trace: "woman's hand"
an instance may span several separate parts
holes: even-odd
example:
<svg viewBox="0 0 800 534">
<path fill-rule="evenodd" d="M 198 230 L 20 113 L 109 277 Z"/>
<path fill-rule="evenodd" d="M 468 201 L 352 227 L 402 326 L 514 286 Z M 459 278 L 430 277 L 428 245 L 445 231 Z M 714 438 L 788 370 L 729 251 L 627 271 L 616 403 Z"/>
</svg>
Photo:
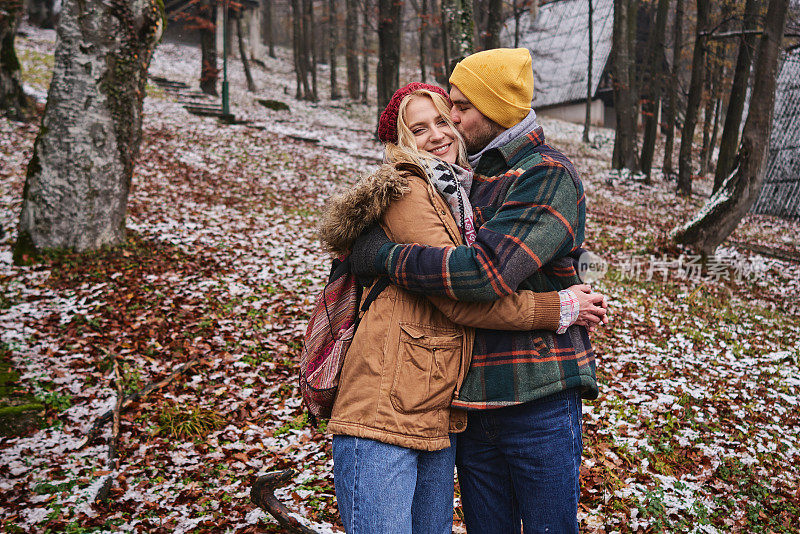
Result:
<svg viewBox="0 0 800 534">
<path fill-rule="evenodd" d="M 577 297 L 579 304 L 579 314 L 574 324 L 585 326 L 591 333 L 600 324 L 608 324 L 608 319 L 607 310 L 608 306 L 604 295 L 592 291 L 589 285 L 579 284 L 567 288 Z"/>
</svg>

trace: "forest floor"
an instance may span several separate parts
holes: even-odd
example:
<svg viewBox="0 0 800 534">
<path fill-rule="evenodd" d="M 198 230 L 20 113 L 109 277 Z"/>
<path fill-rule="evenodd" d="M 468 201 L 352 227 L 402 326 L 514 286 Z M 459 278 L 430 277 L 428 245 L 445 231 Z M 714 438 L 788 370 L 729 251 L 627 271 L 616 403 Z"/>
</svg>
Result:
<svg viewBox="0 0 800 534">
<path fill-rule="evenodd" d="M 127 242 L 120 248 L 83 255 L 63 253 L 24 268 L 11 262 L 26 166 L 39 125 L 0 121 L 0 360 L 5 391 L 45 406 L 38 427 L 16 436 L 0 437 L 0 524 L 5 532 L 280 532 L 276 523 L 249 501 L 249 488 L 258 473 L 290 467 L 298 471 L 289 486 L 276 493 L 318 532 L 340 532 L 333 487 L 330 436 L 309 427 L 299 398 L 296 366 L 306 321 L 329 266 L 316 241 L 314 228 L 325 199 L 374 167 L 382 151 L 373 138 L 374 107 L 327 99 L 327 70 L 321 69 L 320 103 L 296 102 L 289 55 L 279 48 L 279 57 L 254 68 L 258 92 L 247 94 L 238 61 L 231 67 L 233 112 L 247 124 L 229 125 L 188 114 L 168 93 L 148 85 L 141 150 L 130 193 Z M 609 271 L 594 286 L 610 297 L 612 323 L 594 335 L 601 397 L 584 403 L 584 457 L 582 466 L 581 529 L 588 532 L 797 532 L 800 509 L 800 375 L 800 260 L 800 245 L 800 223 L 765 216 L 748 216 L 734 235 L 702 269 L 691 256 L 663 255 L 666 232 L 698 210 L 708 195 L 709 177 L 697 178 L 691 199 L 676 198 L 673 183 L 656 174 L 652 183 L 610 171 L 613 131 L 594 129 L 592 145 L 581 144 L 581 127 L 543 118 L 547 140 L 572 158 L 583 177 L 588 200 L 586 247 L 608 261 Z M 111 424 L 85 446 L 84 435 L 99 416 L 114 406 L 117 396 L 112 372 L 116 364 L 124 394 L 164 378 L 185 362 L 196 362 L 189 371 L 123 412 L 117 463 L 108 462 Z M 45 98 L 51 67 L 55 33 L 25 27 L 17 42 L 27 89 Z M 198 50 L 164 42 L 157 50 L 150 73 L 196 86 L 200 62 Z M 275 112 L 258 104 L 256 97 L 284 101 L 291 110 Z M 95 503 L 99 489 L 110 482 L 109 498 Z M 455 510 L 455 530 L 463 533 L 459 507 Z M 403 72 L 401 83 L 414 80 L 414 71 Z"/>
</svg>

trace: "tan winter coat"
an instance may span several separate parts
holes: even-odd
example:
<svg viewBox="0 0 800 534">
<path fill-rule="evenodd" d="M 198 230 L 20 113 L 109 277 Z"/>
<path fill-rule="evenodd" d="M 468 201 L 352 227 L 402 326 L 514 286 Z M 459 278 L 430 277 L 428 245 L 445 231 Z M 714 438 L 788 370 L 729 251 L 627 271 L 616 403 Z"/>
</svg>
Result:
<svg viewBox="0 0 800 534">
<path fill-rule="evenodd" d="M 522 291 L 494 302 L 484 303 L 464 303 L 445 298 L 413 294 L 390 284 L 371 305 L 359 326 L 343 366 L 338 393 L 327 428 L 333 433 L 363 437 L 414 449 L 438 450 L 449 446 L 449 432 L 460 432 L 466 428 L 466 412 L 450 408 L 467 372 L 471 357 L 475 327 L 500 330 L 557 329 L 561 304 L 557 294 Z M 375 174 L 359 181 L 353 188 L 331 200 L 323 217 L 319 237 L 329 251 L 340 253 L 349 251 L 356 237 L 371 223 L 379 221 L 391 240 L 400 243 L 416 243 L 433 246 L 462 245 L 460 233 L 448 206 L 417 166 L 408 164 L 382 165 Z"/>
</svg>

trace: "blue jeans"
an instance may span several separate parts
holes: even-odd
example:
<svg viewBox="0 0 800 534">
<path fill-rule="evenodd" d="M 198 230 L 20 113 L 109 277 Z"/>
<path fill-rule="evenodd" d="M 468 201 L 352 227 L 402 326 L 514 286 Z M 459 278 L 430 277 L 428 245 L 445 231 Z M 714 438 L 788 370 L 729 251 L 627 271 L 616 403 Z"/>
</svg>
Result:
<svg viewBox="0 0 800 534">
<path fill-rule="evenodd" d="M 333 435 L 334 478 L 337 502 L 342 522 L 348 534 L 448 534 L 452 533 L 455 449 L 451 436 L 451 446 L 443 450 L 428 452 L 396 446 L 369 439 L 343 435 Z"/>
<path fill-rule="evenodd" d="M 582 407 L 578 389 L 570 389 L 530 403 L 505 408 L 469 412 L 467 430 L 457 438 L 457 462 L 462 502 L 467 531 L 471 534 L 519 534 L 522 521 L 524 534 L 543 533 L 578 533 L 577 510 L 580 489 L 579 478 L 582 447 L 581 425 Z"/>
</svg>

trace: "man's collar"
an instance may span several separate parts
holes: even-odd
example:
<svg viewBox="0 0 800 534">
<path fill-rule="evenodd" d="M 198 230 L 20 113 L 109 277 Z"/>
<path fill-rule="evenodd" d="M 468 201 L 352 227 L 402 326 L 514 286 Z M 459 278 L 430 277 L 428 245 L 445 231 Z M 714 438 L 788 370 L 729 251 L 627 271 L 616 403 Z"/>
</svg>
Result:
<svg viewBox="0 0 800 534">
<path fill-rule="evenodd" d="M 542 126 L 539 126 L 532 131 L 519 136 L 497 149 L 504 159 L 507 164 L 523 149 L 529 146 L 536 147 L 546 142 Z"/>
</svg>

